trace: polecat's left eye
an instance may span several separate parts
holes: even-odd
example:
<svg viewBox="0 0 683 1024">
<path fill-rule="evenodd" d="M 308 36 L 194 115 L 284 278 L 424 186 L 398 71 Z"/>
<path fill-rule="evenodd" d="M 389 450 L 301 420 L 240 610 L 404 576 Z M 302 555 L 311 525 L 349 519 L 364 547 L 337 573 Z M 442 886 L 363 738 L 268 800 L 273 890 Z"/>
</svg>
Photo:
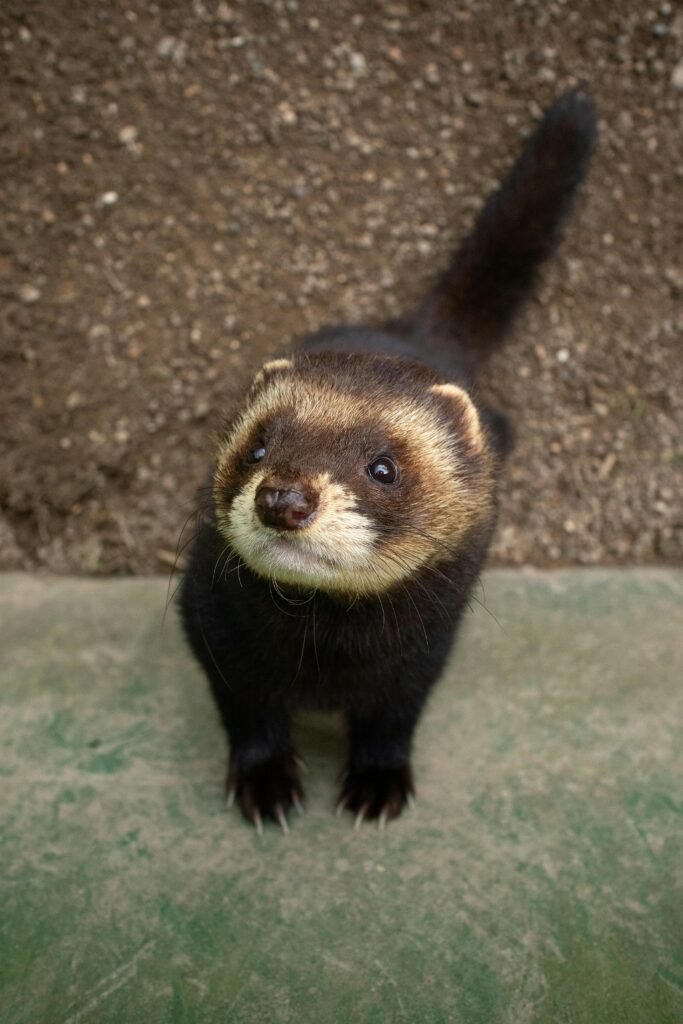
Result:
<svg viewBox="0 0 683 1024">
<path fill-rule="evenodd" d="M 398 478 L 398 468 L 394 461 L 387 456 L 381 456 L 369 464 L 367 468 L 368 473 L 372 479 L 379 483 L 388 484 L 394 483 Z"/>
<path fill-rule="evenodd" d="M 266 454 L 266 449 L 264 445 L 259 444 L 250 451 L 246 459 L 246 462 L 251 463 L 255 463 L 263 459 Z"/>
</svg>

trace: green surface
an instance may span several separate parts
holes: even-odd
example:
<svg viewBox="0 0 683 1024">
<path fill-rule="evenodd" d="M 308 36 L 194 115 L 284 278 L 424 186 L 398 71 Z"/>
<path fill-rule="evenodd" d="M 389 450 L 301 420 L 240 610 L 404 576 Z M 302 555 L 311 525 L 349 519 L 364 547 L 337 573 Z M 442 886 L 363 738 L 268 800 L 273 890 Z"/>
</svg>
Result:
<svg viewBox="0 0 683 1024">
<path fill-rule="evenodd" d="M 370 825 L 357 832 L 332 813 L 343 748 L 337 721 L 318 715 L 299 724 L 300 745 L 309 762 L 307 811 L 286 837 L 270 827 L 261 839 L 223 805 L 224 741 L 202 678 L 182 644 L 173 612 L 161 626 L 167 585 L 159 580 L 91 581 L 0 577 L 2 800 L 0 844 L 0 1018 L 3 1024 L 102 1022 L 196 1022 L 478 1024 L 541 1022 L 564 1024 L 680 1024 L 683 1020 L 682 771 L 683 573 L 647 571 L 491 572 L 485 578 L 487 613 L 478 606 L 466 623 L 462 641 L 420 727 L 415 762 L 419 798 L 415 809 L 382 832 Z"/>
</svg>

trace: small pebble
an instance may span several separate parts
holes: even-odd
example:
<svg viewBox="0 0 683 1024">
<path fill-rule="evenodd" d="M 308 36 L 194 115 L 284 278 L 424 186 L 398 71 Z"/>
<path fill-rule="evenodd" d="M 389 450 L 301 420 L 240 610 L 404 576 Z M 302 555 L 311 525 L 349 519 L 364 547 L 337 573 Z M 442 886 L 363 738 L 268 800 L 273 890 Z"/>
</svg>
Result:
<svg viewBox="0 0 683 1024">
<path fill-rule="evenodd" d="M 176 38 L 172 36 L 164 36 L 157 45 L 157 54 L 161 57 L 166 58 L 171 56 L 176 46 L 177 42 Z"/>
<path fill-rule="evenodd" d="M 439 85 L 441 80 L 438 67 L 435 63 L 429 63 L 425 69 L 425 78 L 430 85 Z"/>
<path fill-rule="evenodd" d="M 126 125 L 119 130 L 118 137 L 119 141 L 123 144 L 129 146 L 133 145 L 137 141 L 138 135 L 138 129 L 132 125 Z"/>
<path fill-rule="evenodd" d="M 674 88 L 678 90 L 683 90 L 683 59 L 681 59 L 674 68 L 671 78 L 671 83 Z"/>
<path fill-rule="evenodd" d="M 277 108 L 279 119 L 283 124 L 291 126 L 297 123 L 298 119 L 297 113 L 287 101 L 282 101 Z"/>
<path fill-rule="evenodd" d="M 611 473 L 616 461 L 617 457 L 614 452 L 610 452 L 603 461 L 598 471 L 598 475 L 601 480 L 607 479 Z"/>
<path fill-rule="evenodd" d="M 24 284 L 19 289 L 19 297 L 21 301 L 27 304 L 32 304 L 38 301 L 41 294 L 40 290 L 35 286 L 31 284 Z"/>
<path fill-rule="evenodd" d="M 359 75 L 365 74 L 367 70 L 367 64 L 364 55 L 360 52 L 356 51 L 352 51 L 349 56 L 350 65 L 353 72 Z"/>
</svg>

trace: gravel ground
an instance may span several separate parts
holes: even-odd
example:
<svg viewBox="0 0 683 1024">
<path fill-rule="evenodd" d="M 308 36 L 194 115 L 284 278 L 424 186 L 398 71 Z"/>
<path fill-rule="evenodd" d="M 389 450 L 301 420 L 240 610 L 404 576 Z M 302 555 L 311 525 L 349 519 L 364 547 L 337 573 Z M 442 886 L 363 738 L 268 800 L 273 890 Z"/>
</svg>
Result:
<svg viewBox="0 0 683 1024">
<path fill-rule="evenodd" d="M 506 470 L 494 562 L 539 565 L 682 561 L 683 362 L 681 358 L 683 181 L 683 10 L 672 3 L 533 0 L 458 2 L 188 2 L 4 0 L 0 16 L 3 97 L 0 107 L 1 311 L 0 567 L 94 573 L 157 572 L 172 562 L 178 535 L 205 474 L 211 444 L 229 395 L 251 364 L 269 355 L 283 340 L 329 321 L 385 317 L 419 296 L 546 104 L 565 87 L 583 79 L 596 96 L 602 126 L 599 154 L 566 240 L 541 290 L 483 380 L 483 390 L 512 416 L 518 444 Z"/>
</svg>

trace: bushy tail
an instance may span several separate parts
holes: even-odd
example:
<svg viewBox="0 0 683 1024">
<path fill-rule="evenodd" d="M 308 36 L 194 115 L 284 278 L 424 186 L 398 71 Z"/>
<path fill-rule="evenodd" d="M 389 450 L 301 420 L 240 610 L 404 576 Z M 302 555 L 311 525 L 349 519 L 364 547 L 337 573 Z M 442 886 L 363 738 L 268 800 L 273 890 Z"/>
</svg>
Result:
<svg viewBox="0 0 683 1024">
<path fill-rule="evenodd" d="M 596 118 L 590 97 L 576 89 L 561 95 L 545 113 L 540 124 L 526 144 L 520 156 L 498 189 L 487 201 L 472 230 L 457 250 L 449 267 L 425 298 L 417 317 L 430 333 L 456 335 L 466 344 L 470 360 L 476 364 L 488 357 L 503 337 L 515 315 L 531 292 L 539 266 L 552 252 L 560 237 L 560 228 L 570 209 L 575 192 L 585 176 L 597 134 Z"/>
</svg>

